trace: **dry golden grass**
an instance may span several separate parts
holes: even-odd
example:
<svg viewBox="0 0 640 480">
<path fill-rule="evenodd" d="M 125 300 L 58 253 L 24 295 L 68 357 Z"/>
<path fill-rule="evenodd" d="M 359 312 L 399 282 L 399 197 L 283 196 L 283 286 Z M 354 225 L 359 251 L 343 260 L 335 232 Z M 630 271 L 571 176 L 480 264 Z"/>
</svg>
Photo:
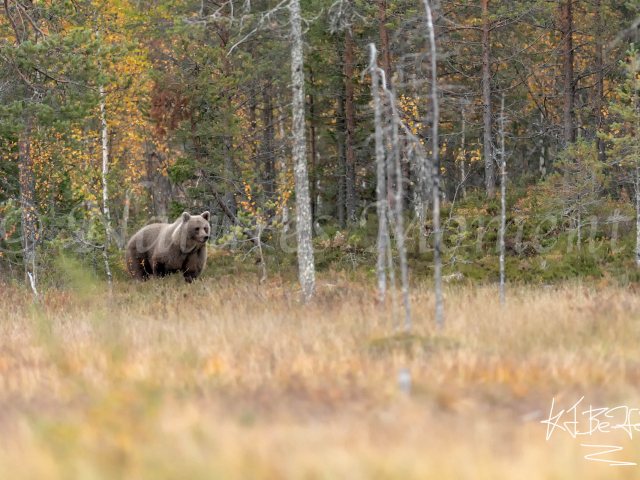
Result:
<svg viewBox="0 0 640 480">
<path fill-rule="evenodd" d="M 625 449 L 607 458 L 640 463 L 640 447 L 621 432 L 575 439 L 559 430 L 546 442 L 546 426 L 539 422 L 548 416 L 552 398 L 566 410 L 584 394 L 583 406 L 640 406 L 636 390 L 640 380 L 640 300 L 632 291 L 617 289 L 592 290 L 581 286 L 509 289 L 507 307 L 501 311 L 497 288 L 451 287 L 446 293 L 446 329 L 439 335 L 433 327 L 433 295 L 428 287 L 416 287 L 412 294 L 414 337 L 392 336 L 392 311 L 379 312 L 372 289 L 335 277 L 319 280 L 319 292 L 312 305 L 299 305 L 295 291 L 277 281 L 263 286 L 226 278 L 183 285 L 177 277 L 142 284 L 120 283 L 111 299 L 102 286 L 83 281 L 75 291 L 46 291 L 43 307 L 34 306 L 27 291 L 0 286 L 0 479 L 222 479 L 303 478 L 307 479 L 516 478 L 636 478 L 638 466 L 615 466 L 583 459 L 591 451 L 582 444 L 622 445 Z M 398 390 L 397 373 L 406 366 L 414 380 L 411 396 Z"/>
</svg>

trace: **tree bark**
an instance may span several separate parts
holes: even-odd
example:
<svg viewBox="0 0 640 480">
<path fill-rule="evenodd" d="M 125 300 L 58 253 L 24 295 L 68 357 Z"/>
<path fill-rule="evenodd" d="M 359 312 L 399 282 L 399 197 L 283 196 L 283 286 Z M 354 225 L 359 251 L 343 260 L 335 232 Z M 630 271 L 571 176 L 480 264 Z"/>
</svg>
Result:
<svg viewBox="0 0 640 480">
<path fill-rule="evenodd" d="M 312 225 L 317 217 L 317 209 L 318 207 L 316 189 L 316 167 L 315 163 L 317 154 L 316 147 L 316 135 L 314 118 L 315 110 L 314 97 L 312 93 L 308 93 L 309 101 L 309 132 L 310 140 L 309 144 L 310 166 L 309 178 L 310 186 L 311 208 L 311 213 Z M 311 71 L 310 74 L 311 86 L 313 86 L 313 74 Z"/>
<path fill-rule="evenodd" d="M 387 0 L 378 0 L 379 30 L 381 47 L 382 67 L 385 79 L 383 83 L 382 87 L 386 89 L 385 83 L 390 82 L 391 69 L 389 47 L 389 37 L 386 25 L 387 19 Z M 390 168 L 387 172 L 387 200 L 389 203 L 389 210 L 394 212 L 395 206 L 396 196 L 395 192 L 398 187 L 397 184 L 403 177 L 397 177 L 395 168 Z M 391 105 L 387 104 L 388 100 L 385 96 L 381 99 L 386 106 L 386 117 L 385 126 L 389 122 L 392 117 Z M 391 159 L 392 154 L 389 150 L 387 153 Z M 385 142 L 388 151 L 388 142 Z"/>
<path fill-rule="evenodd" d="M 385 301 L 386 286 L 386 272 L 385 268 L 386 242 L 389 235 L 387 222 L 386 183 L 385 160 L 385 148 L 383 135 L 382 118 L 382 107 L 380 99 L 380 88 L 378 68 L 376 60 L 377 52 L 374 43 L 369 44 L 371 56 L 370 69 L 372 83 L 371 88 L 374 106 L 375 147 L 377 179 L 376 190 L 378 225 L 378 231 L 377 250 L 378 254 L 377 265 L 378 300 L 381 304 Z"/>
<path fill-rule="evenodd" d="M 346 173 L 346 197 L 347 221 L 350 223 L 356 223 L 356 187 L 355 164 L 355 113 L 354 90 L 353 80 L 354 78 L 354 49 L 353 32 L 349 27 L 345 33 L 345 68 L 344 72 L 345 90 L 346 97 L 345 102 L 346 124 L 346 154 L 347 158 Z"/>
<path fill-rule="evenodd" d="M 30 144 L 31 128 L 31 119 L 27 119 L 24 130 L 19 138 L 19 165 L 20 187 L 20 196 L 22 211 L 21 217 L 22 223 L 22 236 L 23 260 L 25 271 L 25 283 L 28 279 L 29 267 L 31 263 L 34 271 L 34 282 L 35 280 L 35 270 L 33 266 L 35 262 L 35 246 L 39 235 L 37 231 L 37 217 L 35 209 L 35 193 L 33 171 L 33 160 L 31 154 Z"/>
<path fill-rule="evenodd" d="M 344 228 L 346 223 L 345 212 L 345 181 L 346 159 L 345 137 L 344 134 L 345 129 L 344 106 L 345 102 L 343 92 L 338 95 L 337 110 L 337 136 L 336 134 L 338 145 L 338 179 L 337 177 L 338 189 L 337 216 L 340 228 Z"/>
<path fill-rule="evenodd" d="M 294 174 L 296 197 L 296 215 L 297 231 L 299 279 L 301 285 L 303 302 L 308 302 L 315 292 L 315 275 L 314 256 L 312 244 L 312 226 L 306 156 L 305 121 L 305 90 L 303 60 L 303 43 L 301 21 L 300 0 L 291 0 L 289 5 L 291 24 L 291 67 L 292 71 L 293 149 Z"/>
<path fill-rule="evenodd" d="M 100 96 L 100 115 L 102 127 L 102 183 L 103 205 L 103 214 L 105 222 L 105 246 L 108 247 L 110 242 L 110 232 L 111 228 L 110 219 L 110 212 L 108 204 L 109 200 L 107 176 L 109 172 L 109 160 L 108 137 L 108 126 L 105 114 L 105 98 L 104 87 L 100 86 L 99 90 Z"/>
<path fill-rule="evenodd" d="M 432 145 L 433 185 L 432 189 L 433 209 L 434 249 L 434 275 L 436 306 L 436 323 L 439 330 L 442 330 L 444 323 L 444 316 L 442 286 L 442 278 L 440 213 L 440 200 L 439 196 L 440 178 L 439 162 L 438 158 L 439 150 L 439 111 L 437 75 L 437 51 L 435 39 L 435 32 L 429 0 L 423 0 L 425 6 L 427 17 L 427 25 L 429 34 L 431 63 L 431 85 L 432 107 Z M 483 0 L 484 3 L 489 0 Z"/>
<path fill-rule="evenodd" d="M 387 0 L 378 0 L 378 4 L 380 28 L 381 53 L 382 61 L 382 67 L 386 74 L 387 81 L 390 81 L 391 67 L 389 43 L 389 37 L 386 25 L 387 19 Z"/>
<path fill-rule="evenodd" d="M 563 63 L 563 79 L 564 83 L 563 88 L 564 112 L 563 116 L 564 132 L 564 138 L 565 144 L 574 143 L 575 139 L 574 95 L 575 91 L 573 65 L 573 55 L 572 0 L 566 0 L 561 5 L 561 20 Z"/>
<path fill-rule="evenodd" d="M 596 87 L 596 133 L 600 132 L 602 128 L 602 121 L 603 117 L 602 106 L 604 91 L 603 58 L 603 53 L 602 32 L 603 28 L 601 16 L 601 0 L 595 0 L 594 4 L 595 12 L 596 41 L 595 48 Z M 596 141 L 597 145 L 598 157 L 601 162 L 605 162 L 605 145 L 603 139 L 597 137 Z"/>
<path fill-rule="evenodd" d="M 401 279 L 401 283 L 405 313 L 405 331 L 410 332 L 412 328 L 409 297 L 408 268 L 404 234 L 403 201 L 402 203 L 403 191 L 403 183 L 399 182 L 395 191 L 396 195 L 394 204 L 395 208 L 395 236 L 398 253 L 400 259 Z M 401 149 L 398 130 L 400 120 L 397 109 L 395 85 L 392 80 L 391 90 L 387 90 L 389 103 L 391 110 L 391 138 L 392 142 L 391 149 L 391 158 L 387 161 L 388 169 L 395 168 L 396 178 L 402 178 L 401 165 Z"/>
<path fill-rule="evenodd" d="M 483 98 L 483 132 L 485 175 L 485 184 L 487 197 L 492 198 L 495 194 L 495 169 L 492 142 L 492 133 L 491 88 L 491 45 L 490 41 L 491 23 L 488 16 L 489 12 L 488 7 L 489 0 L 482 0 L 482 76 Z"/>
</svg>

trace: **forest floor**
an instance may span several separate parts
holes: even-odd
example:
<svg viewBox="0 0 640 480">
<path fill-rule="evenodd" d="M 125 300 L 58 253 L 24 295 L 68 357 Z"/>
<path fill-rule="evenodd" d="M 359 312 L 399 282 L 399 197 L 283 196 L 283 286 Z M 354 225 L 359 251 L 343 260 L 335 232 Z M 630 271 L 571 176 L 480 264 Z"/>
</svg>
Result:
<svg viewBox="0 0 640 480">
<path fill-rule="evenodd" d="M 300 305 L 295 285 L 271 277 L 262 284 L 240 277 L 205 278 L 187 286 L 178 276 L 139 284 L 119 280 L 110 296 L 105 283 L 77 274 L 72 288 L 44 291 L 39 305 L 25 289 L 0 283 L 0 478 L 7 479 L 321 479 L 389 479 L 462 478 L 467 479 L 636 478 L 638 466 L 616 466 L 584 458 L 599 449 L 582 445 L 617 445 L 624 449 L 595 458 L 640 464 L 640 444 L 623 427 L 627 413 L 620 409 L 610 413 L 610 433 L 571 436 L 573 411 L 565 412 L 548 440 L 546 421 L 554 401 L 554 416 L 584 398 L 577 408 L 578 431 L 589 430 L 588 407 L 640 407 L 640 297 L 630 288 L 571 285 L 508 288 L 506 308 L 501 309 L 497 287 L 449 286 L 445 291 L 446 324 L 441 334 L 434 329 L 434 297 L 430 287 L 417 285 L 411 292 L 413 335 L 394 334 L 392 306 L 380 311 L 372 288 L 328 272 L 319 276 L 317 296 L 310 305 Z M 400 390 L 397 376 L 404 367 L 411 373 L 411 393 Z M 630 423 L 640 423 L 640 413 L 631 413 Z"/>
</svg>

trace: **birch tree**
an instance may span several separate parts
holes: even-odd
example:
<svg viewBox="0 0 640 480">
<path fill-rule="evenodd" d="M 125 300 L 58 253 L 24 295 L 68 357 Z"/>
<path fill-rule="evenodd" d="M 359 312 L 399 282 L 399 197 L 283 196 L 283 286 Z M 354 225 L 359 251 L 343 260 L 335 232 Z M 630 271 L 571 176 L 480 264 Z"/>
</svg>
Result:
<svg viewBox="0 0 640 480">
<path fill-rule="evenodd" d="M 291 29 L 290 33 L 291 43 L 291 70 L 292 74 L 293 148 L 294 175 L 296 198 L 297 250 L 299 274 L 299 280 L 302 290 L 302 302 L 308 302 L 315 292 L 315 273 L 314 256 L 312 242 L 312 230 L 311 207 L 306 155 L 306 139 L 305 132 L 306 128 L 305 115 L 305 86 L 304 82 L 302 22 L 299 0 L 291 0 L 289 5 Z"/>
<path fill-rule="evenodd" d="M 439 330 L 443 328 L 444 318 L 442 286 L 441 240 L 440 219 L 439 161 L 438 159 L 439 149 L 439 135 L 438 137 L 439 117 L 438 84 L 437 65 L 437 52 L 433 20 L 431 8 L 429 4 L 429 0 L 423 0 L 426 12 L 430 49 L 431 89 L 432 113 L 432 145 L 433 183 L 432 190 L 433 212 L 434 252 L 434 273 L 436 304 L 436 322 Z"/>
<path fill-rule="evenodd" d="M 482 0 L 482 90 L 483 112 L 483 141 L 485 172 L 485 183 L 487 196 L 491 198 L 495 193 L 495 172 L 492 139 L 492 122 L 491 95 L 492 91 L 491 84 L 491 42 L 490 35 L 493 28 L 489 16 L 489 0 Z"/>
<path fill-rule="evenodd" d="M 572 4 L 573 0 L 565 0 L 560 6 L 562 41 L 563 63 L 563 91 L 564 107 L 563 118 L 564 140 L 566 144 L 575 142 L 574 100 L 575 90 L 573 61 L 574 57 L 573 46 L 573 21 Z"/>
<path fill-rule="evenodd" d="M 394 226 L 395 236 L 400 262 L 402 294 L 405 311 L 405 331 L 410 332 L 412 327 L 409 296 L 408 271 L 407 258 L 404 235 L 404 229 L 403 206 L 402 202 L 403 194 L 403 187 L 401 165 L 400 142 L 398 129 L 399 129 L 400 118 L 397 109 L 395 86 L 392 79 L 392 88 L 386 90 L 392 115 L 391 138 L 391 152 L 392 158 L 388 158 L 388 162 L 389 169 L 395 169 L 395 176 L 398 180 L 395 192 L 395 200 L 393 204 L 395 211 Z"/>
<path fill-rule="evenodd" d="M 110 243 L 110 236 L 111 226 L 109 206 L 108 204 L 109 200 L 108 184 L 107 179 L 109 171 L 108 127 L 108 125 L 105 114 L 105 97 L 104 86 L 99 86 L 100 102 L 100 114 L 102 130 L 101 134 L 102 146 L 102 186 L 103 208 L 103 213 L 105 224 L 105 236 L 104 243 L 102 247 L 102 253 L 106 271 L 108 278 L 108 284 L 111 292 L 112 288 L 112 276 L 108 260 L 107 249 Z"/>
<path fill-rule="evenodd" d="M 379 73 L 376 59 L 377 57 L 377 51 L 375 45 L 369 43 L 370 53 L 370 62 L 369 69 L 372 81 L 371 86 L 374 108 L 375 147 L 376 165 L 376 175 L 377 179 L 376 190 L 378 225 L 378 231 L 377 250 L 378 254 L 377 265 L 378 300 L 381 304 L 385 300 L 386 282 L 385 263 L 386 243 L 388 236 L 386 195 L 385 152 L 383 129 L 382 124 L 382 109 L 379 90 L 380 86 Z M 385 81 L 383 75 L 383 89 Z"/>
</svg>

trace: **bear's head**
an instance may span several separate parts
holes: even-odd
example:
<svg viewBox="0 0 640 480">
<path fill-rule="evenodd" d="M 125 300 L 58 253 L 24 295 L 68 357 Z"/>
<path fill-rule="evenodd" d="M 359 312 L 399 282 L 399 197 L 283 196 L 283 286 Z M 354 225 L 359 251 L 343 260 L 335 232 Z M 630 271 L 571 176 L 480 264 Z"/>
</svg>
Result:
<svg viewBox="0 0 640 480">
<path fill-rule="evenodd" d="M 210 216 L 208 210 L 200 215 L 191 215 L 187 212 L 183 212 L 182 217 L 181 237 L 184 239 L 187 248 L 190 249 L 204 245 L 210 239 L 210 226 L 209 222 Z"/>
</svg>

